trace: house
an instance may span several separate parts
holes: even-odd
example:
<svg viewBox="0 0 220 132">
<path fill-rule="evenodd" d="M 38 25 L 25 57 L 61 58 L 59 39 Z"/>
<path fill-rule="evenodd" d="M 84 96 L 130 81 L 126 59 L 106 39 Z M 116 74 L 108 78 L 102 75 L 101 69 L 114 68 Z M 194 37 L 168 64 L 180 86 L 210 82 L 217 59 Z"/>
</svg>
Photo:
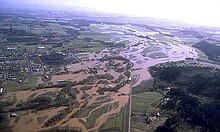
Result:
<svg viewBox="0 0 220 132">
<path fill-rule="evenodd" d="M 187 57 L 187 58 L 184 59 L 186 60 L 194 60 L 194 58 Z"/>
<path fill-rule="evenodd" d="M 66 83 L 69 81 L 67 80 L 59 80 L 58 79 L 57 84 Z"/>
<path fill-rule="evenodd" d="M 196 60 L 193 58 L 188 57 L 186 58 L 185 59 L 185 63 L 192 64 L 192 63 L 196 63 Z"/>
<path fill-rule="evenodd" d="M 169 101 L 171 99 L 169 98 L 165 98 L 165 101 Z"/>
<path fill-rule="evenodd" d="M 0 93 L 3 93 L 4 89 L 2 88 L 0 88 Z"/>
<path fill-rule="evenodd" d="M 16 113 L 10 113 L 10 117 L 17 117 L 19 115 Z"/>
<path fill-rule="evenodd" d="M 113 88 L 113 85 L 109 84 L 108 87 L 109 88 Z"/>
<path fill-rule="evenodd" d="M 47 49 L 43 46 L 39 46 L 39 48 L 38 46 L 36 50 L 39 52 L 43 52 Z"/>
<path fill-rule="evenodd" d="M 11 51 L 16 50 L 17 50 L 17 47 L 8 47 L 7 50 Z"/>
<path fill-rule="evenodd" d="M 153 122 L 158 118 L 155 116 L 150 117 L 146 118 L 146 123 L 149 124 L 152 122 Z"/>
<path fill-rule="evenodd" d="M 161 115 L 158 111 L 156 114 L 156 116 L 160 116 Z"/>
<path fill-rule="evenodd" d="M 5 89 L 1 87 L 0 90 L 0 95 L 4 93 L 3 92 L 5 91 Z"/>
<path fill-rule="evenodd" d="M 170 90 L 171 88 L 168 86 L 166 89 L 166 90 Z"/>
<path fill-rule="evenodd" d="M 132 78 L 130 76 L 127 81 L 129 83 L 131 83 Z"/>
</svg>

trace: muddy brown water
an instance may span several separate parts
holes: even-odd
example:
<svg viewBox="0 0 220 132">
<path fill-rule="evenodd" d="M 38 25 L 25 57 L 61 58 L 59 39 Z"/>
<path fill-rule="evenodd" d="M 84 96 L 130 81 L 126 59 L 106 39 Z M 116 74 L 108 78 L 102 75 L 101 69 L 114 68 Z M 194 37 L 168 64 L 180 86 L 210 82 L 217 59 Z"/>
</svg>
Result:
<svg viewBox="0 0 220 132">
<path fill-rule="evenodd" d="M 10 92 L 5 94 L 3 99 L 7 101 L 7 99 L 8 99 L 15 97 L 16 99 L 16 103 L 12 106 L 15 106 L 18 102 L 22 101 L 25 102 L 31 95 L 35 94 L 34 98 L 35 97 L 44 93 L 49 92 L 58 92 L 62 89 L 58 88 L 49 88 L 47 89 L 42 89 L 31 91 L 33 90 L 18 91 L 14 92 Z"/>
<path fill-rule="evenodd" d="M 18 123 L 12 123 L 15 120 L 11 120 L 11 123 L 9 124 L 14 124 L 12 125 L 13 127 L 13 131 L 18 132 L 35 132 L 39 130 L 41 130 L 41 128 L 43 124 L 39 122 L 37 118 L 42 117 L 46 117 L 45 121 L 50 118 L 56 114 L 60 111 L 66 108 L 64 107 L 60 107 L 56 108 L 52 108 L 45 110 L 40 111 L 36 113 L 31 113 L 30 109 L 29 111 L 22 111 L 18 113 L 20 116 L 18 121 L 16 122 Z M 24 112 L 23 114 L 21 113 Z"/>
</svg>

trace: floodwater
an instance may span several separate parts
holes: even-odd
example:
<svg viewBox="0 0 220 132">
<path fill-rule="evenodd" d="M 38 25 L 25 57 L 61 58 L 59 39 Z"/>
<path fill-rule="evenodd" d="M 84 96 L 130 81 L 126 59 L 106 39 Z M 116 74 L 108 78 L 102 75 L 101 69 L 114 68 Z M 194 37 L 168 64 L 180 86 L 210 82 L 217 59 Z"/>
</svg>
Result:
<svg viewBox="0 0 220 132">
<path fill-rule="evenodd" d="M 70 74 L 58 75 L 52 76 L 52 77 L 51 81 L 54 83 L 65 78 L 66 80 L 75 81 L 79 81 L 88 77 L 89 76 L 93 76 L 93 74 L 87 73 L 86 75 L 83 71 L 87 70 L 90 68 L 95 67 L 99 69 L 98 72 L 99 76 L 107 73 L 111 74 L 114 78 L 113 80 L 117 79 L 117 78 L 122 74 L 117 72 L 112 69 L 107 69 L 106 67 L 106 63 L 108 62 L 100 62 L 98 59 L 102 58 L 105 55 L 109 55 L 111 51 L 107 50 L 109 49 L 104 49 L 103 51 L 97 54 L 98 53 L 88 53 L 86 54 L 90 57 L 87 61 L 83 61 L 80 63 L 68 65 L 67 69 L 72 72 L 78 71 L 82 71 L 80 73 L 74 74 Z M 102 103 L 101 105 L 90 111 L 89 115 L 87 117 L 83 117 L 78 119 L 69 117 L 73 114 L 78 110 L 81 108 L 77 108 L 72 111 L 72 112 L 68 114 L 66 118 L 65 118 L 56 125 L 63 125 L 61 126 L 68 125 L 82 128 L 84 130 L 82 131 L 87 131 L 84 125 L 80 122 L 79 123 L 79 119 L 86 121 L 89 117 L 92 112 L 102 107 L 107 104 L 112 104 L 110 103 L 118 102 L 119 103 L 119 107 L 115 108 L 115 109 L 102 114 L 101 116 L 97 118 L 95 127 L 90 130 L 98 130 L 99 127 L 107 120 L 109 116 L 120 112 L 121 108 L 128 102 L 128 96 L 130 88 L 129 89 L 129 84 L 128 84 L 119 89 L 119 93 L 127 94 L 124 96 L 119 96 L 118 93 L 105 92 L 104 96 L 109 97 L 111 98 L 109 102 Z M 102 96 L 104 95 L 100 95 L 95 91 L 97 91 L 99 87 L 106 87 L 106 85 L 104 84 L 98 84 L 96 83 L 100 80 L 97 80 L 94 85 L 88 85 L 90 86 L 94 86 L 90 89 L 84 91 L 90 96 L 86 99 L 81 99 L 83 93 L 80 89 L 80 87 L 85 86 L 89 86 L 87 85 L 78 85 L 73 87 L 76 88 L 81 92 L 77 95 L 77 101 L 79 101 L 81 107 L 83 105 L 86 100 L 87 102 L 86 108 L 87 107 L 88 107 L 95 103 L 97 98 Z M 110 86 L 114 87 L 116 84 L 111 83 L 111 81 L 105 80 L 108 81 Z M 122 63 L 122 61 L 115 61 L 115 63 Z M 104 71 L 105 68 L 108 71 Z M 122 65 L 123 67 L 126 65 Z M 62 124 L 60 123 L 65 122 Z"/>
<path fill-rule="evenodd" d="M 118 33 L 118 37 L 120 41 L 129 40 L 128 48 L 123 49 L 120 53 L 120 55 L 124 57 L 129 59 L 134 65 L 133 69 L 140 69 L 138 70 L 133 70 L 132 73 L 133 76 L 136 76 L 138 79 L 134 85 L 134 86 L 139 85 L 142 81 L 147 80 L 151 77 L 148 71 L 149 67 L 157 64 L 164 63 L 170 61 L 176 61 L 185 60 L 185 58 L 194 58 L 196 59 L 198 55 L 197 54 L 193 48 L 188 46 L 182 45 L 182 43 L 180 39 L 176 37 L 171 37 L 165 36 L 157 32 L 144 28 L 130 25 L 119 25 L 115 26 L 109 25 L 96 24 L 97 27 L 105 31 L 107 29 L 110 34 L 112 30 L 115 35 L 115 33 L 116 29 L 120 29 L 127 33 L 125 34 Z M 156 47 L 156 49 L 160 49 L 157 51 L 153 51 L 143 52 L 143 50 L 148 47 Z M 148 39 L 140 37 L 138 37 L 138 35 L 147 36 L 155 39 Z M 166 34 L 171 34 L 168 32 L 166 32 Z M 117 36 L 114 35 L 114 37 L 117 37 Z M 154 58 L 151 57 L 153 56 Z"/>
<path fill-rule="evenodd" d="M 87 60 L 74 64 L 67 66 L 67 69 L 71 72 L 82 71 L 75 74 L 70 74 L 56 75 L 52 76 L 51 81 L 54 85 L 59 80 L 80 81 L 88 77 L 94 75 L 89 73 L 85 74 L 83 71 L 85 71 L 89 68 L 94 68 L 94 67 L 98 69 L 98 74 L 110 73 L 114 78 L 113 80 L 117 79 L 121 74 L 111 69 L 106 68 L 106 62 L 101 62 L 98 60 L 106 55 L 110 55 L 116 52 L 120 55 L 130 60 L 134 65 L 131 70 L 131 74 L 134 84 L 127 84 L 118 90 L 118 93 L 106 92 L 103 95 L 111 98 L 112 99 L 108 102 L 103 103 L 91 111 L 87 117 L 75 118 L 70 117 L 77 111 L 81 108 L 76 108 L 70 113 L 62 120 L 55 126 L 63 126 L 68 125 L 82 128 L 83 131 L 88 131 L 85 127 L 78 119 L 82 119 L 84 122 L 88 119 L 90 114 L 94 111 L 104 106 L 115 102 L 119 102 L 119 107 L 107 112 L 102 114 L 95 122 L 95 127 L 90 130 L 93 131 L 97 131 L 104 122 L 111 116 L 120 112 L 121 108 L 125 106 L 128 102 L 129 96 L 128 96 L 132 87 L 139 85 L 142 81 L 150 79 L 152 77 L 148 71 L 149 67 L 160 63 L 164 63 L 170 61 L 174 61 L 185 60 L 185 58 L 197 58 L 197 54 L 193 48 L 183 45 L 179 39 L 175 37 L 171 38 L 172 37 L 162 36 L 159 32 L 153 31 L 148 29 L 130 25 L 118 25 L 96 24 L 91 25 L 97 27 L 99 27 L 101 33 L 114 34 L 112 39 L 115 43 L 125 41 L 130 42 L 126 44 L 126 48 L 105 49 L 99 53 L 82 53 L 87 56 Z M 14 124 L 14 130 L 28 130 L 27 127 L 34 131 L 39 129 L 43 125 L 38 123 L 36 118 L 40 116 L 46 116 L 51 117 L 64 108 L 60 107 L 56 109 L 44 110 L 37 113 L 29 113 L 21 117 L 17 124 Z M 90 97 L 86 99 L 81 99 L 84 93 L 79 88 L 85 85 L 77 86 L 73 86 L 81 92 L 77 96 L 77 101 L 79 101 L 81 107 L 86 100 L 87 102 L 86 108 L 95 103 L 97 98 L 103 96 L 98 94 L 97 91 L 99 87 L 104 87 L 107 85 L 95 83 L 91 89 L 85 91 Z M 49 89 L 44 89 L 33 91 L 23 91 L 8 93 L 4 96 L 8 97 L 11 96 L 15 96 L 18 102 L 22 100 L 25 101 L 30 96 L 36 93 L 35 97 L 45 92 L 57 91 L 62 90 L 57 88 L 51 88 Z M 138 37 L 139 35 L 143 36 L 147 36 L 153 39 L 149 39 L 142 37 Z M 110 80 L 108 85 L 114 86 L 117 84 L 112 84 Z M 42 83 L 42 80 L 39 78 L 37 83 Z M 120 63 L 120 61 L 115 61 L 115 63 Z M 121 67 L 125 67 L 122 64 Z M 30 128 L 31 126 L 32 124 L 33 128 Z"/>
<path fill-rule="evenodd" d="M 148 71 L 149 67 L 157 64 L 164 63 L 170 61 L 176 61 L 185 60 L 185 58 L 197 58 L 197 54 L 193 48 L 188 46 L 182 45 L 182 43 L 180 39 L 176 37 L 169 37 L 159 33 L 158 31 L 153 31 L 149 29 L 141 27 L 130 25 L 118 25 L 98 24 L 94 24 L 92 25 L 100 29 L 101 29 L 102 33 L 108 32 L 108 34 L 113 34 L 112 36 L 120 40 L 118 42 L 122 41 L 127 40 L 130 42 L 127 47 L 129 47 L 121 50 L 120 55 L 124 57 L 129 59 L 134 65 L 133 69 L 140 69 L 138 70 L 133 70 L 131 74 L 137 78 L 135 79 L 139 78 L 133 86 L 139 85 L 142 81 L 147 80 L 151 77 Z M 142 51 L 148 47 L 155 47 L 160 50 L 156 51 L 150 51 L 146 53 Z M 138 37 L 139 35 L 146 36 L 150 37 L 152 39 L 147 39 L 142 37 Z M 167 31 L 161 31 L 163 33 L 170 34 L 172 34 Z"/>
<path fill-rule="evenodd" d="M 119 51 L 119 54 L 124 57 L 129 59 L 134 65 L 132 69 L 131 75 L 135 82 L 132 86 L 138 86 L 142 81 L 150 79 L 152 77 L 148 71 L 149 67 L 160 63 L 164 63 L 170 61 L 174 61 L 185 60 L 185 58 L 197 58 L 197 54 L 193 48 L 183 45 L 181 41 L 177 37 L 171 38 L 166 36 L 162 36 L 161 41 L 156 39 L 162 35 L 158 32 L 153 31 L 142 28 L 136 27 L 129 25 L 115 25 L 99 24 L 95 24 L 91 26 L 99 27 L 99 32 L 103 33 L 112 34 L 114 42 L 121 42 L 127 40 L 129 41 L 126 48 L 118 50 L 119 49 L 105 49 L 99 53 L 87 53 L 88 60 L 81 63 L 75 64 L 68 66 L 68 70 L 72 71 L 76 71 L 93 67 L 101 68 L 105 67 L 105 62 L 99 62 L 98 60 L 106 55 L 110 55 L 116 51 Z M 115 109 L 105 113 L 98 117 L 95 124 L 96 124 L 92 131 L 97 131 L 100 126 L 108 119 L 108 117 L 119 112 L 121 108 L 127 104 L 129 96 L 128 95 L 130 91 L 131 86 L 128 84 L 118 90 L 118 93 L 105 92 L 105 97 L 111 95 L 112 100 L 99 106 L 91 111 L 87 117 L 80 118 L 85 121 L 93 111 L 104 106 L 104 105 L 115 102 L 119 102 L 119 107 Z M 85 91 L 91 97 L 88 101 L 87 107 L 91 105 L 96 102 L 96 98 L 100 96 L 96 91 L 98 90 L 98 87 L 93 86 L 93 88 Z M 116 78 L 115 79 L 119 77 L 120 73 L 118 73 L 112 70 L 107 71 Z M 83 125 L 76 119 L 71 119 L 70 122 L 77 124 L 78 127 Z M 138 35 L 147 36 L 151 38 L 150 40 L 142 37 L 138 37 Z M 104 74 L 105 72 L 101 70 L 98 70 L 98 74 Z M 149 48 L 147 52 L 143 52 L 145 48 Z M 169 43 L 164 43 L 165 40 Z M 98 86 L 102 87 L 101 83 Z M 84 76 L 83 74 L 78 76 Z M 83 102 L 85 100 L 79 100 Z M 169 32 L 166 33 L 169 34 Z M 79 77 L 81 79 L 83 78 Z"/>
<path fill-rule="evenodd" d="M 22 111 L 18 113 L 20 116 L 18 121 L 16 122 L 18 123 L 10 123 L 13 124 L 13 131 L 20 132 L 37 132 L 35 131 L 41 130 L 41 128 L 43 124 L 39 119 L 40 117 L 43 122 L 55 115 L 59 113 L 58 112 L 66 108 L 64 107 L 61 107 L 57 108 L 52 108 L 45 110 L 40 111 L 36 113 L 31 112 L 30 110 L 26 111 Z M 14 122 L 14 120 L 11 120 L 11 122 Z"/>
<path fill-rule="evenodd" d="M 12 106 L 14 107 L 17 103 L 21 101 L 25 102 L 31 95 L 35 94 L 34 97 L 35 97 L 44 93 L 49 92 L 58 92 L 62 89 L 58 88 L 49 88 L 45 89 L 41 89 L 32 91 L 32 90 L 19 91 L 6 93 L 4 96 L 4 99 L 8 99 L 7 100 L 11 99 L 15 97 L 16 99 L 16 103 Z"/>
</svg>

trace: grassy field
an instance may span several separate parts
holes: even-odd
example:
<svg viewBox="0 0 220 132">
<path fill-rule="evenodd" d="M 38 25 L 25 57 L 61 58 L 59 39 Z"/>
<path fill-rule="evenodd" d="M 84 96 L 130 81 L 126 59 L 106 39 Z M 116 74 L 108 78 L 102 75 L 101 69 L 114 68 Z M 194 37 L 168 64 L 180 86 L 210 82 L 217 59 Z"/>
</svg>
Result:
<svg viewBox="0 0 220 132">
<path fill-rule="evenodd" d="M 132 112 L 134 115 L 131 119 L 131 131 L 152 131 L 157 127 L 162 124 L 163 124 L 166 119 L 165 117 L 160 117 L 160 119 L 158 119 L 153 123 L 150 126 L 143 122 L 143 120 L 147 117 L 145 116 L 141 116 L 146 113 L 147 109 L 151 106 L 152 102 L 156 100 L 164 98 L 163 97 L 163 95 L 157 92 L 142 92 L 144 93 L 134 94 L 132 97 Z"/>
<path fill-rule="evenodd" d="M 82 109 L 79 113 L 77 117 L 84 117 L 88 116 L 91 111 L 96 108 L 102 105 L 102 103 L 106 102 L 107 101 L 97 100 L 95 101 L 101 101 L 99 102 L 95 102 L 89 106 Z M 104 99 L 104 97 L 102 98 L 101 96 L 100 99 Z"/>
<path fill-rule="evenodd" d="M 4 86 L 6 90 L 6 92 L 12 92 L 18 90 L 20 90 L 22 85 L 21 83 L 14 81 L 8 81 Z"/>
<path fill-rule="evenodd" d="M 33 36 L 29 37 L 25 37 L 21 36 L 22 37 L 18 36 L 20 37 L 8 37 L 7 40 L 9 43 L 32 43 L 33 42 L 38 43 L 42 40 L 40 38 Z"/>
<path fill-rule="evenodd" d="M 26 84 L 33 84 L 37 83 L 37 77 L 30 77 L 32 78 L 28 78 Z"/>
<path fill-rule="evenodd" d="M 138 26 L 132 25 L 130 26 L 133 30 L 134 29 L 138 31 L 145 32 L 152 32 L 152 30 Z"/>
<path fill-rule="evenodd" d="M 165 36 L 159 34 L 154 36 L 156 39 L 157 41 L 158 39 L 158 42 L 170 43 L 174 44 L 174 40 L 170 38 L 168 38 Z"/>
<path fill-rule="evenodd" d="M 100 129 L 103 130 L 108 130 L 110 131 L 114 129 L 112 128 L 116 129 L 118 128 L 119 130 L 123 132 L 124 131 L 126 131 L 127 127 L 127 123 L 126 125 L 127 121 L 126 123 L 127 119 L 125 118 L 129 118 L 126 116 L 128 115 L 127 112 L 127 108 L 125 105 L 120 111 L 120 112 L 113 116 L 109 118 L 108 119 L 101 127 Z"/>
<path fill-rule="evenodd" d="M 158 47 L 151 46 L 143 49 L 143 53 L 151 52 L 155 51 L 159 51 L 161 49 Z"/>
<path fill-rule="evenodd" d="M 31 29 L 25 24 L 20 24 L 22 25 L 13 26 L 14 29 L 23 30 L 29 31 Z"/>
<path fill-rule="evenodd" d="M 132 43 L 128 40 L 124 40 L 119 43 L 126 44 L 128 44 Z"/>
<path fill-rule="evenodd" d="M 87 117 L 87 122 L 84 123 L 85 127 L 88 129 L 90 129 L 94 127 L 95 125 L 96 119 L 102 115 L 103 114 L 107 112 L 109 105 L 108 104 L 106 105 L 102 106 L 104 107 L 99 108 L 94 111 L 93 111 L 89 117 L 88 119 Z"/>
<path fill-rule="evenodd" d="M 105 49 L 105 46 L 99 46 L 98 47 L 88 48 L 84 48 L 89 52 L 99 52 Z"/>
<path fill-rule="evenodd" d="M 156 99 L 160 99 L 164 96 L 157 92 L 143 92 L 145 93 L 134 94 L 132 97 L 132 112 L 135 113 L 145 113 L 146 110 L 151 103 Z"/>
<path fill-rule="evenodd" d="M 111 37 L 110 35 L 102 34 L 90 34 L 84 33 L 78 36 L 80 37 L 78 38 L 82 39 L 87 38 L 91 38 L 95 40 L 108 41 L 110 41 Z"/>
<path fill-rule="evenodd" d="M 97 119 L 104 114 L 116 108 L 117 106 L 118 108 L 118 102 L 114 102 L 116 103 L 107 104 L 93 111 L 92 112 L 88 118 L 87 117 L 87 122 L 83 122 L 86 128 L 89 129 L 93 128 L 95 126 L 96 120 Z"/>
<path fill-rule="evenodd" d="M 13 47 L 11 48 L 16 47 L 20 47 L 21 49 L 25 49 L 25 48 L 29 51 L 35 51 L 37 47 L 42 46 L 37 44 L 35 45 L 25 45 L 21 43 L 17 43 L 17 44 L 10 45 L 7 47 Z M 52 48 L 52 44 L 46 44 L 48 45 L 43 45 L 46 49 L 47 50 L 51 48 Z"/>
<path fill-rule="evenodd" d="M 161 58 L 166 58 L 168 56 L 162 52 L 156 52 L 154 53 L 149 55 L 149 57 L 154 59 Z"/>
<path fill-rule="evenodd" d="M 20 83 L 16 81 L 9 81 L 5 83 L 4 87 L 6 88 L 6 92 L 11 92 L 20 90 L 25 89 L 29 89 L 34 88 L 36 87 L 37 77 L 31 77 L 33 78 L 28 78 L 26 82 L 22 83 Z"/>
<path fill-rule="evenodd" d="M 106 46 L 98 42 L 89 42 L 82 40 L 75 40 L 68 44 L 68 47 L 73 48 L 76 50 L 81 51 L 79 50 L 84 50 L 84 51 L 86 50 L 88 52 L 99 52 L 106 48 Z"/>
<path fill-rule="evenodd" d="M 136 86 L 133 88 L 132 89 L 132 93 L 134 94 L 146 92 L 151 91 L 153 89 L 153 85 L 154 81 L 153 79 L 148 79 L 150 80 L 146 80 L 142 81 L 140 85 Z"/>
<path fill-rule="evenodd" d="M 198 49 L 194 47 L 195 50 L 198 54 L 198 59 L 204 61 L 208 61 L 208 57 L 209 56 L 205 55 L 205 53 L 204 53 Z"/>
<path fill-rule="evenodd" d="M 84 117 L 88 116 L 91 111 L 97 107 L 98 106 L 89 106 L 91 107 L 87 107 L 81 111 L 79 117 Z"/>
<path fill-rule="evenodd" d="M 148 131 L 148 132 L 153 131 L 159 126 L 165 122 L 167 118 L 165 117 L 161 117 L 161 118 L 154 122 L 154 123 L 150 125 L 146 125 L 146 123 L 138 122 L 140 123 L 132 121 L 131 126 L 131 131 L 145 132 Z"/>
<path fill-rule="evenodd" d="M 89 28 L 90 32 L 97 32 L 95 33 L 100 32 L 104 31 L 96 26 L 90 26 Z"/>
<path fill-rule="evenodd" d="M 74 48 L 83 48 L 81 47 L 91 45 L 98 44 L 100 43 L 94 43 L 88 42 L 81 40 L 75 39 L 71 41 L 67 46 L 67 47 Z"/>
<path fill-rule="evenodd" d="M 38 29 L 33 29 L 30 31 L 34 34 L 38 34 L 36 35 L 42 34 L 47 31 L 45 30 L 47 29 L 41 28 L 36 28 Z"/>
<path fill-rule="evenodd" d="M 63 35 L 64 35 L 68 34 L 66 33 L 63 26 L 59 24 L 55 23 L 49 23 L 48 22 L 49 26 L 46 26 L 45 29 L 50 30 L 53 32 Z"/>
<path fill-rule="evenodd" d="M 132 97 L 132 112 L 139 113 L 145 113 L 145 112 L 147 108 L 154 100 L 155 99 L 149 99 L 138 97 Z"/>
</svg>

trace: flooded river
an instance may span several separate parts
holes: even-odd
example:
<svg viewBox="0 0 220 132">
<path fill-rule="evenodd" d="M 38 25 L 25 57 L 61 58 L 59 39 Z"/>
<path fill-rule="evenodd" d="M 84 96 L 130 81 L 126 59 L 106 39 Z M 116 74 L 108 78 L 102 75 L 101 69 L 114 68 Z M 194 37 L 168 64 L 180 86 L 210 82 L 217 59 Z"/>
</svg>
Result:
<svg viewBox="0 0 220 132">
<path fill-rule="evenodd" d="M 195 50 L 191 47 L 184 45 L 183 44 L 179 38 L 175 37 L 169 37 L 160 33 L 160 32 L 153 31 L 146 28 L 130 25 L 118 25 L 96 24 L 92 25 L 95 26 L 101 29 L 101 33 L 105 33 L 112 34 L 114 40 L 119 40 L 114 42 L 119 43 L 125 41 L 125 40 L 129 42 L 126 46 L 126 48 L 121 49 L 120 54 L 122 56 L 130 60 L 134 65 L 132 73 L 132 77 L 136 77 L 137 80 L 134 86 L 139 85 L 142 81 L 147 80 L 152 77 L 151 76 L 148 71 L 149 67 L 157 64 L 164 63 L 170 61 L 176 61 L 185 60 L 185 58 L 192 58 L 197 59 L 198 55 Z M 168 31 L 166 34 L 170 34 Z"/>
</svg>

